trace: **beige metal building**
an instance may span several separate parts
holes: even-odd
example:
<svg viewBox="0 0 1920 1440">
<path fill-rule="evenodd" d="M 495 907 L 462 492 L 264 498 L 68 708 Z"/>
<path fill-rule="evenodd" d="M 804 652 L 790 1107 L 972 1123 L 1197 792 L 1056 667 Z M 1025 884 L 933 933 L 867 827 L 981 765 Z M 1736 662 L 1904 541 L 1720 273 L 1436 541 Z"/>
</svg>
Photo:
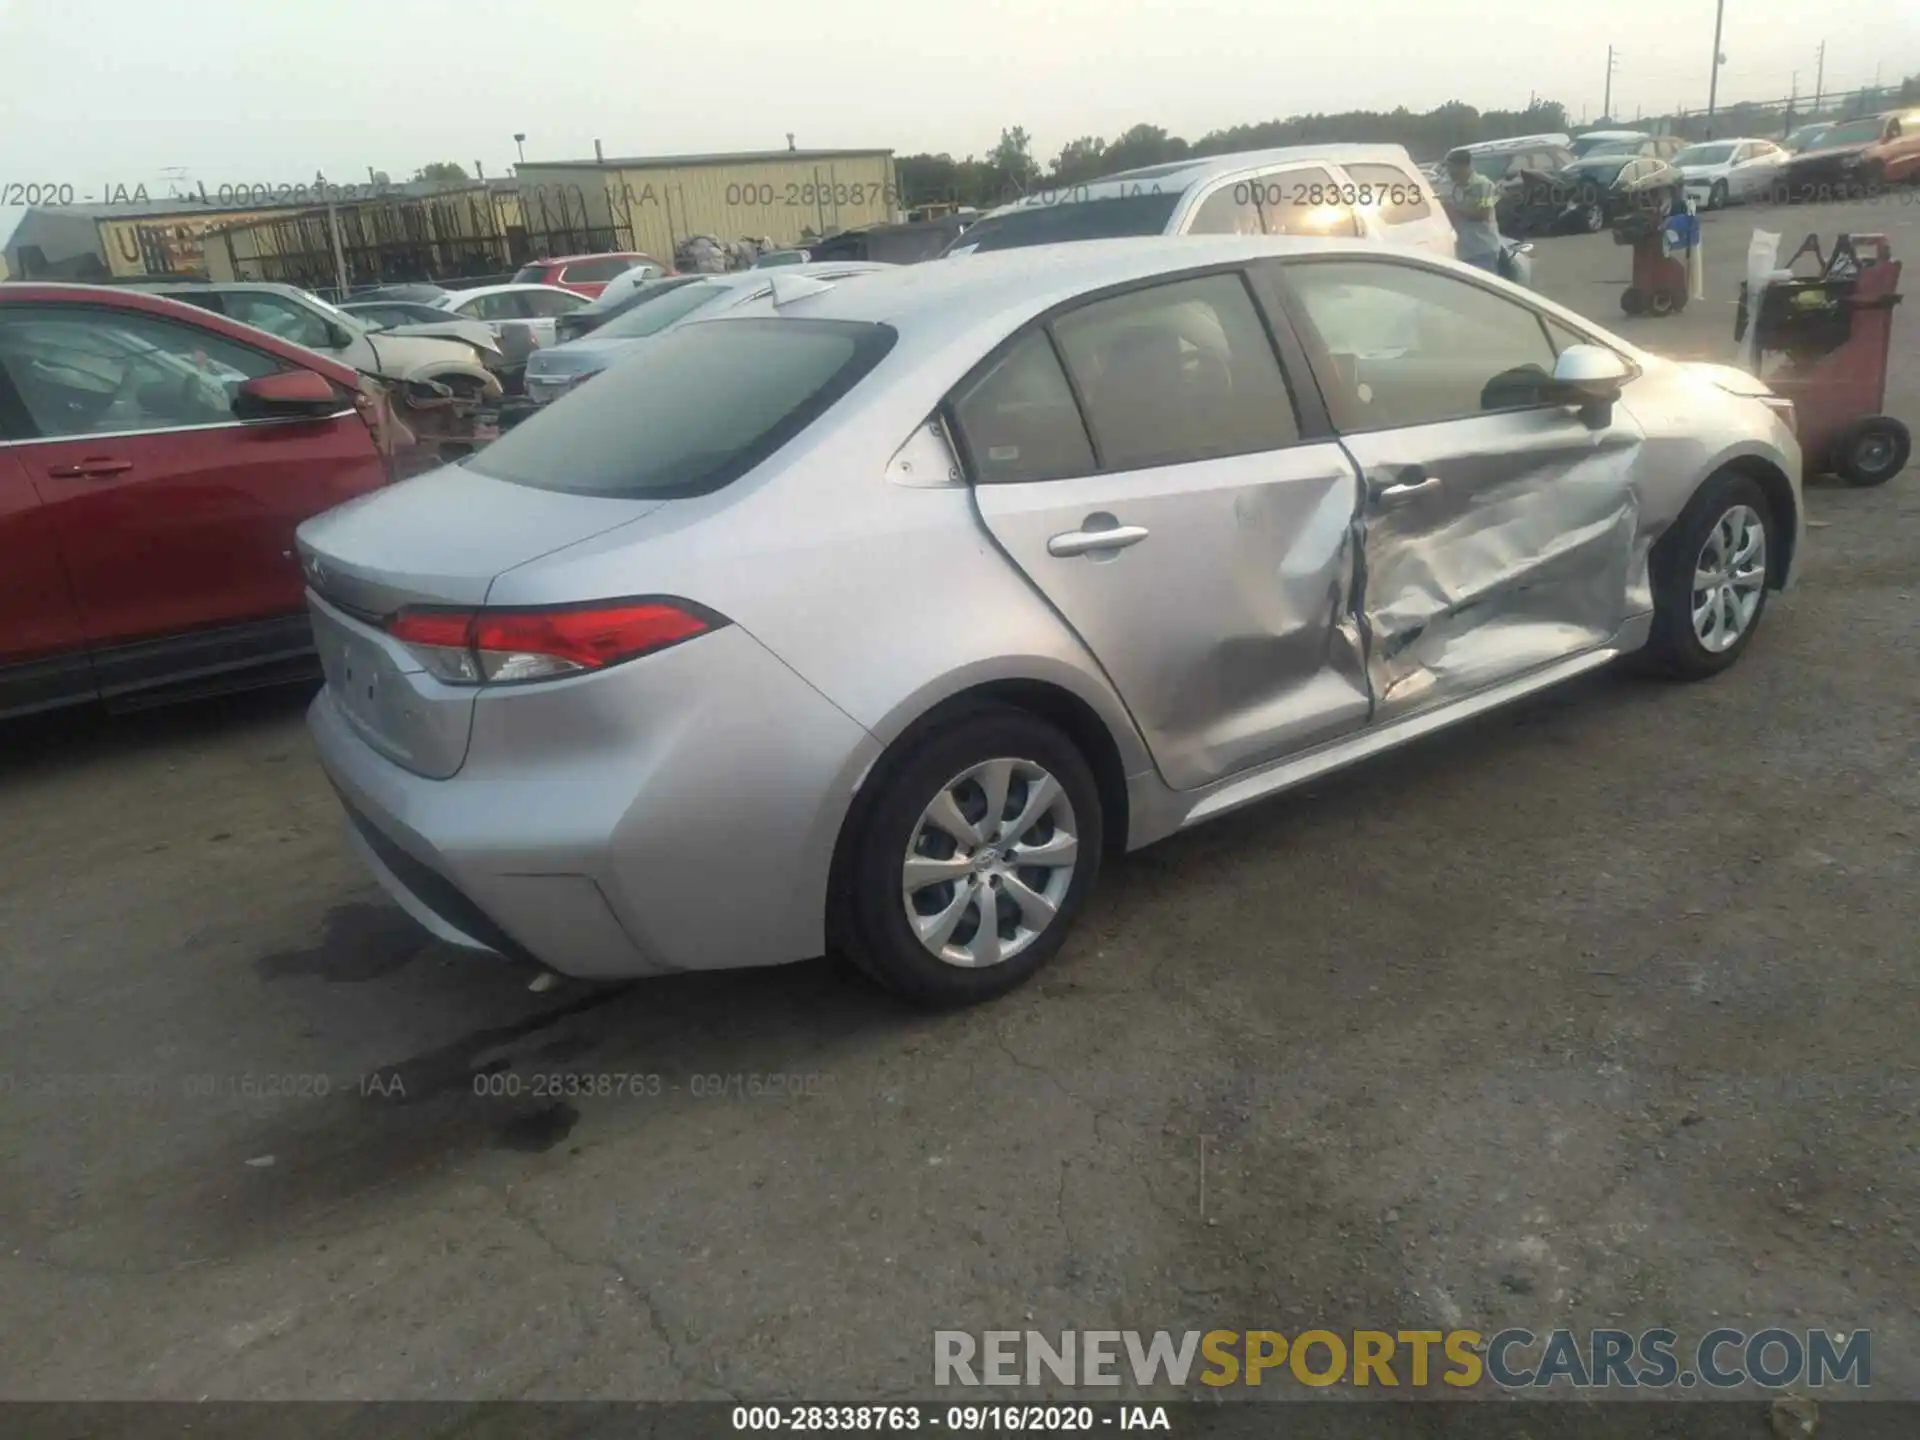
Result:
<svg viewBox="0 0 1920 1440">
<path fill-rule="evenodd" d="M 727 242 L 749 237 L 792 246 L 805 238 L 894 221 L 902 213 L 892 150 L 803 150 L 523 163 L 516 168 L 522 209 L 530 231 L 542 228 L 537 219 L 544 213 L 586 214 L 591 223 L 628 234 L 633 248 L 669 259 L 680 242 L 702 233 Z"/>
</svg>

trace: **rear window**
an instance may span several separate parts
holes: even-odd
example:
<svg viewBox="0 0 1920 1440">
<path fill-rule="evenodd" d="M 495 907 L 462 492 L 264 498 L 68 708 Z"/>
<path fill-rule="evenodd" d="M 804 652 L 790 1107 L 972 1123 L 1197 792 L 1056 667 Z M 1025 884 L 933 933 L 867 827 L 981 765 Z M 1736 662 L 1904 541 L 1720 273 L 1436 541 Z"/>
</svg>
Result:
<svg viewBox="0 0 1920 1440">
<path fill-rule="evenodd" d="M 1041 205 L 977 221 L 961 234 L 946 253 L 961 254 L 1075 241 L 1162 234 L 1181 196 L 1181 191 L 1155 192 Z"/>
<path fill-rule="evenodd" d="M 576 262 L 569 265 L 564 273 L 567 280 L 578 282 L 589 282 L 608 281 L 623 273 L 636 262 L 624 255 L 609 255 Z"/>
<path fill-rule="evenodd" d="M 465 462 L 480 474 L 537 489 L 627 498 L 674 498 L 710 493 L 744 474 L 792 440 L 878 363 L 895 342 L 895 331 L 884 325 L 816 320 L 758 318 L 692 325 L 673 331 L 526 420 Z"/>
<path fill-rule="evenodd" d="M 535 263 L 523 267 L 512 276 L 512 283 L 542 283 L 546 278 L 548 266 L 543 263 Z"/>
</svg>

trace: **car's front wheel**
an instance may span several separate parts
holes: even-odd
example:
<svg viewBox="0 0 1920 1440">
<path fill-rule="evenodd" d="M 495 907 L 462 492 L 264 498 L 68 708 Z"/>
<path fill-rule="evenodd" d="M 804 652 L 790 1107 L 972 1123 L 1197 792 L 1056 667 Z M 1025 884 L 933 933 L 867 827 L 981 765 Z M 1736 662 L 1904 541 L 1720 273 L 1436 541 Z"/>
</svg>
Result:
<svg viewBox="0 0 1920 1440">
<path fill-rule="evenodd" d="M 1775 524 L 1770 503 L 1758 482 L 1748 475 L 1725 470 L 1705 483 L 1656 547 L 1652 559 L 1655 615 L 1644 657 L 1656 671 L 1675 679 L 1701 679 L 1724 671 L 1740 657 L 1758 627 L 1766 605 Z"/>
<path fill-rule="evenodd" d="M 936 1006 L 964 1005 L 996 997 L 1018 986 L 1049 961 L 1063 944 L 1102 862 L 1103 815 L 1098 785 L 1079 749 L 1059 729 L 1022 710 L 996 705 L 960 713 L 912 741 L 884 766 L 858 816 L 836 876 L 834 937 L 842 950 L 874 979 L 915 1001 Z"/>
<path fill-rule="evenodd" d="M 1710 210 L 1718 210 L 1726 207 L 1729 202 L 1729 187 L 1725 181 L 1717 181 L 1712 185 L 1708 198 L 1706 208 Z"/>
</svg>

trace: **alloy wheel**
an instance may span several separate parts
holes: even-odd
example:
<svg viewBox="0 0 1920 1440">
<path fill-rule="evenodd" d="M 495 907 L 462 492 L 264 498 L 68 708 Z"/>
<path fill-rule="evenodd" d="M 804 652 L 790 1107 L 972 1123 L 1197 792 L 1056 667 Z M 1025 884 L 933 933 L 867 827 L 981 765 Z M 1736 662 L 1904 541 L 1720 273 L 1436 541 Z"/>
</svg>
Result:
<svg viewBox="0 0 1920 1440">
<path fill-rule="evenodd" d="M 988 967 L 1008 961 L 1033 944 L 1055 919 L 1073 881 L 1079 846 L 1075 812 L 1064 788 L 1045 767 L 1025 759 L 997 758 L 980 762 L 950 779 L 926 806 L 909 839 L 902 867 L 902 896 L 909 924 L 922 945 L 943 963 L 966 968 Z"/>
<path fill-rule="evenodd" d="M 1695 635 L 1704 649 L 1717 655 L 1733 647 L 1747 631 L 1760 606 L 1767 577 L 1767 539 L 1763 520 L 1751 506 L 1737 504 L 1725 512 L 1711 529 L 1697 559 L 1692 592 L 1692 616 Z"/>
</svg>

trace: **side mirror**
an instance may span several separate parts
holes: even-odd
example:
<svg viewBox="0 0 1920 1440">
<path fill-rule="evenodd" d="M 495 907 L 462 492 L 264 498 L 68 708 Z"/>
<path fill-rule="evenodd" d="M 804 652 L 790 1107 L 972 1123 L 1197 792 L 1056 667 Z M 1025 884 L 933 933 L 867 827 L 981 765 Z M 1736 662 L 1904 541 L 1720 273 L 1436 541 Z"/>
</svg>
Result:
<svg viewBox="0 0 1920 1440">
<path fill-rule="evenodd" d="M 1569 404 L 1579 405 L 1583 421 L 1596 429 L 1611 424 L 1611 412 L 1632 372 L 1624 358 L 1608 348 L 1594 345 L 1572 345 L 1559 354 L 1553 373 L 1554 384 Z"/>
<path fill-rule="evenodd" d="M 325 377 L 312 370 L 295 369 L 246 380 L 238 386 L 232 404 L 233 414 L 243 421 L 253 422 L 326 417 L 348 407 L 350 403 Z"/>
</svg>

